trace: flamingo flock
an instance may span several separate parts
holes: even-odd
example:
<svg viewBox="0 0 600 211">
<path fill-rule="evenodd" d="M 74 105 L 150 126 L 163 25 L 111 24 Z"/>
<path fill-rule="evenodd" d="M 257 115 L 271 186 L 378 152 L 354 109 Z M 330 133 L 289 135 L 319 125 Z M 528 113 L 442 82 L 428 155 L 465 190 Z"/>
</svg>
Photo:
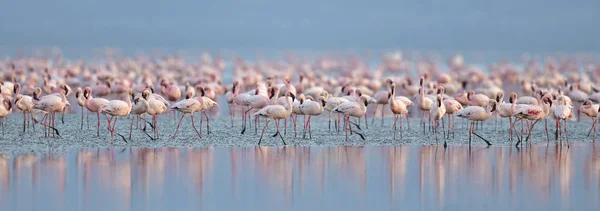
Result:
<svg viewBox="0 0 600 211">
<path fill-rule="evenodd" d="M 446 147 L 447 140 L 455 136 L 455 116 L 470 122 L 463 127 L 468 131 L 470 145 L 473 134 L 489 145 L 493 144 L 476 131 L 492 118 L 496 121 L 509 118 L 507 132 L 509 140 L 516 138 L 516 146 L 529 141 L 538 122 L 543 120 L 547 142 L 551 139 L 547 120 L 554 121 L 554 140 L 562 142 L 564 136 L 568 147 L 568 121 L 581 122 L 581 112 L 591 119 L 588 136 L 596 137 L 596 126 L 600 110 L 600 65 L 588 57 L 549 57 L 541 61 L 527 57 L 520 63 L 499 62 L 489 64 L 488 68 L 467 64 L 461 54 L 453 55 L 445 64 L 427 58 L 403 59 L 395 54 L 383 55 L 383 59 L 374 68 L 359 57 L 326 54 L 311 60 L 292 54 L 282 60 L 259 59 L 253 62 L 234 55 L 230 62 L 223 57 L 213 57 L 205 53 L 198 62 L 189 62 L 177 55 L 125 57 L 109 54 L 101 61 L 66 60 L 60 55 L 40 55 L 0 60 L 1 79 L 0 84 L 0 125 L 4 134 L 5 121 L 12 113 L 23 112 L 23 133 L 36 124 L 42 125 L 44 136 L 61 137 L 55 114 L 78 110 L 81 114 L 80 130 L 85 130 L 84 123 L 89 127 L 89 114 L 96 115 L 96 136 L 100 136 L 101 122 L 106 121 L 111 140 L 117 135 L 127 142 L 126 138 L 117 131 L 117 119 L 129 118 L 129 140 L 131 141 L 134 126 L 153 140 L 159 140 L 159 115 L 175 119 L 179 116 L 172 138 L 176 136 L 184 117 L 189 116 L 192 127 L 201 140 L 205 123 L 207 136 L 211 134 L 209 119 L 219 113 L 219 99 L 224 96 L 228 109 L 230 128 L 236 127 L 235 122 L 241 122 L 241 134 L 247 135 L 253 123 L 256 136 L 260 125 L 264 124 L 258 143 L 261 144 L 269 123 L 274 120 L 276 133 L 272 137 L 279 136 L 283 144 L 287 144 L 288 119 L 296 139 L 298 117 L 302 116 L 302 139 L 313 139 L 312 118 L 328 118 L 328 133 L 336 135 L 343 132 L 347 141 L 355 134 L 363 141 L 368 141 L 367 132 L 375 127 L 375 119 L 380 113 L 381 123 L 379 127 L 391 127 L 395 141 L 399 123 L 400 140 L 405 131 L 410 131 L 410 117 L 420 117 L 420 129 L 425 137 L 429 131 L 438 144 L 440 129 Z M 393 125 L 385 126 L 386 115 L 393 116 Z M 199 127 L 195 126 L 195 112 L 200 114 Z M 223 75 L 231 76 L 229 84 L 224 82 Z M 78 109 L 72 109 L 70 101 L 77 102 Z M 369 126 L 367 119 L 369 113 L 372 119 Z M 403 116 L 408 127 L 403 127 Z M 506 93 L 509 102 L 503 101 Z M 77 88 L 74 97 L 72 87 Z M 283 135 L 280 124 L 283 119 Z"/>
</svg>

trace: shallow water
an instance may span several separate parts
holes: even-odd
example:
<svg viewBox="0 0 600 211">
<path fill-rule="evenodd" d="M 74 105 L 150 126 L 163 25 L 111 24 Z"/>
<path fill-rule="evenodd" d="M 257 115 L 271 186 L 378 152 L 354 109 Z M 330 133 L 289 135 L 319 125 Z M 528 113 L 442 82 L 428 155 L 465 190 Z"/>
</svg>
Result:
<svg viewBox="0 0 600 211">
<path fill-rule="evenodd" d="M 456 210 L 596 210 L 600 207 L 600 144 L 578 143 L 569 148 L 553 145 L 539 144 L 519 149 L 512 147 L 477 147 L 451 146 L 447 149 L 435 146 L 398 146 L 364 147 L 351 146 L 323 147 L 165 148 L 108 148 L 79 150 L 64 154 L 26 154 L 0 157 L 0 210 L 269 210 L 388 210 L 392 209 L 429 210 L 435 209 Z"/>
</svg>

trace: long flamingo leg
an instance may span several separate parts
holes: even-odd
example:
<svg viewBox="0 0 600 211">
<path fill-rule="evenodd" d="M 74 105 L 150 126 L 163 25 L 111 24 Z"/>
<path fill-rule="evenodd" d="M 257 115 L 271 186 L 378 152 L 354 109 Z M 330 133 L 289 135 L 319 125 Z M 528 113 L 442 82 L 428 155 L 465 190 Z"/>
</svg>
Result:
<svg viewBox="0 0 600 211">
<path fill-rule="evenodd" d="M 398 117 L 395 113 L 394 118 L 394 122 L 393 126 L 394 132 L 394 141 L 396 138 L 396 128 Z"/>
<path fill-rule="evenodd" d="M 206 113 L 205 111 L 202 112 L 206 118 L 206 122 L 207 134 L 210 134 L 210 131 L 209 124 L 210 126 L 209 122 L 209 118 Z"/>
<path fill-rule="evenodd" d="M 193 112 L 190 116 L 192 123 L 192 125 L 197 134 L 200 138 L 201 140 L 202 138 L 201 133 L 198 131 L 195 125 L 194 121 L 194 117 Z"/>
<path fill-rule="evenodd" d="M 178 124 L 174 133 L 173 137 L 176 137 L 176 135 L 180 126 L 180 125 L 182 121 L 185 116 L 185 112 L 184 115 L 183 113 Z"/>
<path fill-rule="evenodd" d="M 267 122 L 264 127 L 259 140 L 258 145 L 260 145 L 265 131 L 270 121 L 270 120 L 271 119 L 267 120 Z"/>
</svg>

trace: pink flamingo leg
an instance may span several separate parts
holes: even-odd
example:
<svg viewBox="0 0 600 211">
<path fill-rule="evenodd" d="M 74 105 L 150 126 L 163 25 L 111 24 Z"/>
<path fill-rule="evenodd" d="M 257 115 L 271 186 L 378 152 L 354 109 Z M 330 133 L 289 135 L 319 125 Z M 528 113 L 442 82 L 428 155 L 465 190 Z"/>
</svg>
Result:
<svg viewBox="0 0 600 211">
<path fill-rule="evenodd" d="M 182 121 L 185 116 L 185 112 L 184 115 L 183 113 L 178 124 L 174 133 L 173 138 L 177 136 L 176 135 L 180 126 L 180 125 Z"/>
</svg>

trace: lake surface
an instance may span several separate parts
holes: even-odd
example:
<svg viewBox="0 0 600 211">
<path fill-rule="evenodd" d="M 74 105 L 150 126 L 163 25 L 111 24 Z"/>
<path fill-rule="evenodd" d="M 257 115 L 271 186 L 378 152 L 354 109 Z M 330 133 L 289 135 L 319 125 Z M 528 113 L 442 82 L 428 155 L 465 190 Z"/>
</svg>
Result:
<svg viewBox="0 0 600 211">
<path fill-rule="evenodd" d="M 442 146 L 330 147 L 166 148 L 127 148 L 89 149 L 63 154 L 0 156 L 0 210 L 390 210 L 394 209 L 421 210 L 596 210 L 600 207 L 600 144 L 574 144 L 569 148 L 542 144 L 527 148 L 501 147 L 472 147 L 452 146 L 445 150 Z"/>
</svg>

